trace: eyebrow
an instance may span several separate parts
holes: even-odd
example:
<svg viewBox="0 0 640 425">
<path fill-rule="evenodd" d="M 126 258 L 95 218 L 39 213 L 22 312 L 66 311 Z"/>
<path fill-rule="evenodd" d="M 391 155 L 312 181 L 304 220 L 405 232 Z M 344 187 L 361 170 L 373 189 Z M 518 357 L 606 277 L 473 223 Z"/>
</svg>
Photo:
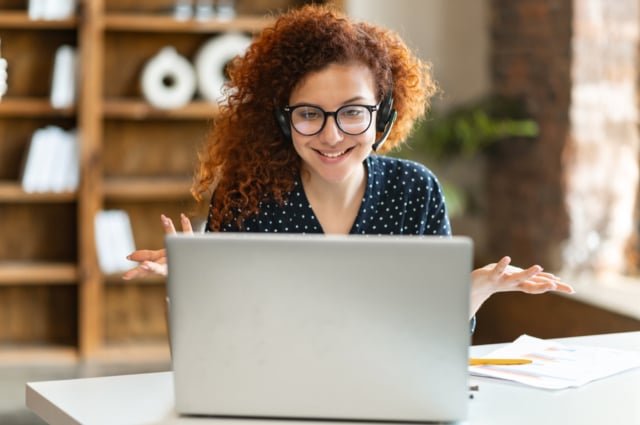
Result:
<svg viewBox="0 0 640 425">
<path fill-rule="evenodd" d="M 353 103 L 355 102 L 362 101 L 366 100 L 364 96 L 355 96 L 342 102 L 342 106 L 348 105 Z M 316 107 L 322 109 L 319 105 L 312 103 L 300 102 L 302 103 L 297 103 L 289 106 L 293 107 L 306 105 Z"/>
<path fill-rule="evenodd" d="M 351 98 L 342 103 L 344 105 L 357 101 L 364 100 L 364 97 L 362 96 L 358 96 Z"/>
</svg>

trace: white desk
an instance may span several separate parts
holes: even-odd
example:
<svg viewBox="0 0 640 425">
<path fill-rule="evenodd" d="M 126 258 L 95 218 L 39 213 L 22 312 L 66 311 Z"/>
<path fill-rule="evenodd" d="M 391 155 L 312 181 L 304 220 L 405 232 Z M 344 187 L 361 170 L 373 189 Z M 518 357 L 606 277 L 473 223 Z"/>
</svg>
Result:
<svg viewBox="0 0 640 425">
<path fill-rule="evenodd" d="M 261 425 L 337 424 L 335 422 L 291 421 L 271 421 L 178 417 L 173 410 L 173 385 L 171 372 L 29 383 L 26 387 L 26 405 L 51 425 L 82 424 L 126 424 L 203 425 L 207 424 L 224 425 Z M 640 368 L 630 371 L 590 383 L 580 388 L 557 391 L 547 391 L 495 380 L 472 377 L 471 384 L 479 385 L 479 390 L 469 402 L 469 418 L 466 423 L 473 425 L 536 425 L 573 424 L 586 425 L 597 424 L 640 425 Z M 611 347 L 640 351 L 640 332 L 560 339 L 563 343 Z M 486 345 L 471 347 L 471 356 L 479 356 L 494 349 L 499 345 Z"/>
</svg>

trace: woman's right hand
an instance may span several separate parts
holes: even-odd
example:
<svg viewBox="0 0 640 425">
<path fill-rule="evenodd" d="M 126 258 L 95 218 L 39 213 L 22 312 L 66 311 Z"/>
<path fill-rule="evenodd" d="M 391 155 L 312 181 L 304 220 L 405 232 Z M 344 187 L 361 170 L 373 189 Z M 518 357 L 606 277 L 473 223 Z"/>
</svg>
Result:
<svg viewBox="0 0 640 425">
<path fill-rule="evenodd" d="M 137 250 L 130 254 L 126 259 L 139 262 L 138 266 L 129 270 L 122 275 L 123 280 L 131 280 L 137 278 L 141 278 L 154 275 L 167 276 L 167 266 L 166 249 L 152 250 L 143 249 Z M 172 220 L 164 215 L 160 215 L 165 234 L 173 234 L 177 233 Z M 192 234 L 193 230 L 189 218 L 182 213 L 180 217 L 181 222 L 182 232 Z"/>
</svg>

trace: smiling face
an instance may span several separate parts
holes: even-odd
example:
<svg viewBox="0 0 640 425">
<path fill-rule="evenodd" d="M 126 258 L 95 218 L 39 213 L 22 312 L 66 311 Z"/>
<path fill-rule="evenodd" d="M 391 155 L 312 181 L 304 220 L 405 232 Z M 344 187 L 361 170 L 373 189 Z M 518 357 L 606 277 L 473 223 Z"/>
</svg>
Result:
<svg viewBox="0 0 640 425">
<path fill-rule="evenodd" d="M 373 112 L 371 122 L 367 130 L 357 135 L 349 135 L 339 129 L 333 116 L 328 116 L 322 131 L 312 136 L 304 136 L 292 128 L 293 146 L 303 162 L 303 170 L 308 173 L 310 179 L 332 184 L 354 182 L 360 182 L 364 177 L 364 160 L 369 154 L 376 137 L 375 126 L 376 112 Z M 312 105 L 328 112 L 333 112 L 346 105 L 376 105 L 378 102 L 376 98 L 372 73 L 367 67 L 359 64 L 332 64 L 321 70 L 306 76 L 292 92 L 289 104 L 291 108 L 300 105 Z"/>
</svg>

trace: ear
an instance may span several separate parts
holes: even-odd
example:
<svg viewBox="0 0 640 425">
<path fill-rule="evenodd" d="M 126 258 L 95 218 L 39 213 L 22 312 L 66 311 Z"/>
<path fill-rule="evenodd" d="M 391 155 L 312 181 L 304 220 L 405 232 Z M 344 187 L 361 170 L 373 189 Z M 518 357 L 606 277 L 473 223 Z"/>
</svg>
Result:
<svg viewBox="0 0 640 425">
<path fill-rule="evenodd" d="M 395 109 L 391 109 L 389 117 L 387 121 L 386 127 L 383 134 L 379 140 L 372 145 L 372 149 L 374 152 L 378 150 L 381 145 L 386 141 L 394 124 L 397 117 L 397 112 Z"/>
<path fill-rule="evenodd" d="M 290 142 L 292 141 L 291 126 L 289 117 L 287 113 L 276 105 L 274 99 L 274 116 L 279 127 L 285 139 Z"/>
<path fill-rule="evenodd" d="M 392 117 L 393 105 L 394 101 L 392 91 L 392 87 L 390 87 L 386 95 L 380 104 L 380 107 L 377 113 L 376 122 L 376 132 L 384 132 L 386 128 Z"/>
</svg>

